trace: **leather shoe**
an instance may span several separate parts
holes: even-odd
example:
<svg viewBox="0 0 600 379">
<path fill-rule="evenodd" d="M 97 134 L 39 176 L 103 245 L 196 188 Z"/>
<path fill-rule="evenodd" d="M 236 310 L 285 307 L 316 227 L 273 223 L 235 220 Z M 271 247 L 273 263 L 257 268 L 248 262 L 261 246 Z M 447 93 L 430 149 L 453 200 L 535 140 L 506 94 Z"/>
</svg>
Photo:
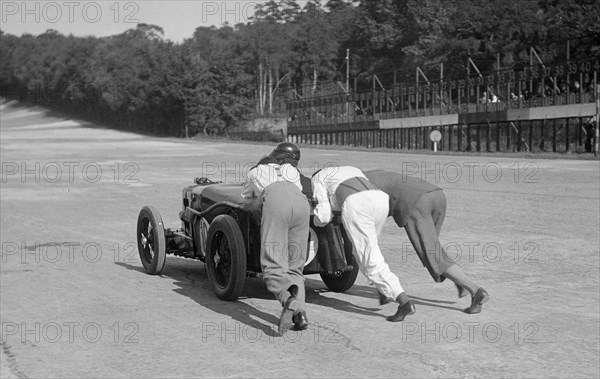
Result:
<svg viewBox="0 0 600 379">
<path fill-rule="evenodd" d="M 308 327 L 308 320 L 305 311 L 299 311 L 294 314 L 292 318 L 294 325 L 294 330 L 298 331 L 307 329 Z"/>
<path fill-rule="evenodd" d="M 278 332 L 280 335 L 284 335 L 293 325 L 293 319 L 292 321 L 293 315 L 295 310 L 290 307 L 295 303 L 296 299 L 294 296 L 290 296 L 284 304 L 280 317 L 279 321 Z"/>
<path fill-rule="evenodd" d="M 468 295 L 469 294 L 468 290 L 461 286 L 457 284 L 455 284 L 458 291 L 458 297 L 461 298 L 462 298 Z"/>
<path fill-rule="evenodd" d="M 379 297 L 379 303 L 380 305 L 384 305 L 394 301 L 393 299 L 389 298 L 382 293 L 378 291 Z"/>
<path fill-rule="evenodd" d="M 398 322 L 403 321 L 406 316 L 414 314 L 416 311 L 415 307 L 410 300 L 403 305 L 399 305 L 398 308 L 397 312 L 393 315 L 386 318 L 388 321 L 393 322 Z"/>
<path fill-rule="evenodd" d="M 470 307 L 466 308 L 464 311 L 469 314 L 474 314 L 479 313 L 481 312 L 482 304 L 483 304 L 489 300 L 489 295 L 486 290 L 481 287 L 480 287 L 472 298 L 472 301 Z"/>
</svg>

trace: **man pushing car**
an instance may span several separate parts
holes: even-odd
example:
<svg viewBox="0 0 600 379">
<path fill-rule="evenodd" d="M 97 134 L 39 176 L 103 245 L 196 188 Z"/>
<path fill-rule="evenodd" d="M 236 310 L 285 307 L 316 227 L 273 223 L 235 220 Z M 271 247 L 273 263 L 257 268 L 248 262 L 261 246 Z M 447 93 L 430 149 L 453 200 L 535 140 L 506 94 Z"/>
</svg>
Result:
<svg viewBox="0 0 600 379">
<path fill-rule="evenodd" d="M 408 315 L 415 313 L 415 308 L 402 287 L 397 276 L 391 272 L 382 254 L 378 244 L 378 238 L 389 212 L 389 199 L 388 195 L 369 182 L 360 169 L 350 166 L 324 168 L 316 172 L 312 178 L 312 187 L 315 198 L 318 202 L 314 210 L 314 222 L 316 226 L 324 226 L 332 221 L 333 211 L 341 212 L 342 223 L 353 245 L 353 254 L 362 273 L 376 286 L 377 290 L 387 298 L 391 298 L 397 301 L 399 305 L 397 312 L 386 319 L 393 322 L 402 321 Z"/>
<path fill-rule="evenodd" d="M 263 275 L 267 288 L 283 306 L 278 328 L 279 334 L 284 334 L 292 325 L 297 330 L 307 329 L 308 325 L 305 308 L 305 291 L 303 269 L 307 254 L 307 244 L 309 233 L 310 206 L 306 197 L 301 191 L 300 174 L 292 163 L 300 158 L 300 151 L 294 144 L 282 143 L 270 154 L 260 160 L 256 166 L 248 171 L 248 180 L 242 193 L 248 207 L 262 207 L 261 224 L 261 247 L 260 258 Z"/>
<path fill-rule="evenodd" d="M 405 229 L 409 239 L 422 263 L 427 269 L 435 282 L 442 282 L 447 278 L 454 282 L 458 289 L 460 298 L 466 296 L 468 291 L 472 297 L 471 305 L 464 311 L 471 314 L 480 313 L 482 305 L 490 299 L 487 291 L 471 280 L 457 264 L 449 258 L 440 243 L 439 236 L 446 212 L 446 198 L 441 188 L 416 178 L 392 172 L 381 170 L 365 171 L 366 177 L 378 188 L 389 195 L 390 203 L 390 214 L 398 226 Z M 382 304 L 388 301 L 383 295 L 380 300 Z"/>
</svg>

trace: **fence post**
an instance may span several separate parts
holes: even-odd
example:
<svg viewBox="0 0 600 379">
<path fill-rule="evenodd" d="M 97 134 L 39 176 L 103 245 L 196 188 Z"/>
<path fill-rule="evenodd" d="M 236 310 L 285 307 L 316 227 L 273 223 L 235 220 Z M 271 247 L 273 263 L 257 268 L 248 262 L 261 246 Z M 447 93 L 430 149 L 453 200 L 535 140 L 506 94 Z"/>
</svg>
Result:
<svg viewBox="0 0 600 379">
<path fill-rule="evenodd" d="M 491 140 L 490 142 L 491 136 L 491 125 L 489 121 L 489 119 L 487 123 L 486 142 L 486 151 L 489 152 L 491 151 Z"/>
<path fill-rule="evenodd" d="M 446 126 L 442 125 L 441 124 L 440 131 L 442 138 L 440 142 L 440 150 L 446 150 L 444 149 L 445 145 L 445 134 Z"/>
<path fill-rule="evenodd" d="M 511 127 L 510 122 L 506 122 L 506 140 L 507 152 L 510 152 L 511 142 Z"/>
<path fill-rule="evenodd" d="M 500 144 L 501 146 L 501 137 L 500 126 L 500 122 L 498 121 L 497 120 L 495 124 L 496 132 L 496 150 L 494 151 L 498 152 L 501 151 Z"/>
<path fill-rule="evenodd" d="M 522 151 L 522 123 L 520 120 L 516 120 L 517 128 L 517 151 L 520 152 Z"/>
<path fill-rule="evenodd" d="M 595 93 L 596 111 L 595 124 L 596 122 L 595 129 L 595 134 L 594 154 L 597 158 L 600 152 L 599 151 L 600 146 L 599 142 L 600 136 L 600 87 L 598 86 L 598 82 L 597 71 L 594 71 L 594 85 Z"/>
<path fill-rule="evenodd" d="M 582 134 L 583 123 L 583 119 L 584 118 L 580 117 L 578 119 L 578 130 L 577 134 L 578 140 L 578 146 L 582 146 L 583 142 L 582 143 L 583 132 Z"/>
<path fill-rule="evenodd" d="M 565 128 L 566 126 L 565 133 L 565 144 L 566 144 L 565 148 L 565 152 L 570 152 L 570 141 L 569 134 L 570 134 L 569 121 L 570 121 L 567 117 Z M 579 132 L 581 135 L 581 128 L 579 128 Z"/>
<path fill-rule="evenodd" d="M 557 119 L 554 119 L 553 122 L 553 137 L 552 146 L 553 152 L 556 152 L 557 150 Z"/>
<path fill-rule="evenodd" d="M 472 151 L 471 146 L 471 131 L 470 124 L 467 124 L 466 127 L 467 133 L 466 131 L 467 137 L 467 150 L 465 151 Z"/>
<path fill-rule="evenodd" d="M 533 152 L 533 125 L 534 121 L 530 119 L 529 124 L 529 133 L 528 137 L 529 141 L 529 146 L 530 152 Z"/>
<path fill-rule="evenodd" d="M 545 151 L 545 133 L 546 119 L 544 119 L 541 124 L 540 127 L 540 140 L 539 147 L 542 152 Z"/>
</svg>

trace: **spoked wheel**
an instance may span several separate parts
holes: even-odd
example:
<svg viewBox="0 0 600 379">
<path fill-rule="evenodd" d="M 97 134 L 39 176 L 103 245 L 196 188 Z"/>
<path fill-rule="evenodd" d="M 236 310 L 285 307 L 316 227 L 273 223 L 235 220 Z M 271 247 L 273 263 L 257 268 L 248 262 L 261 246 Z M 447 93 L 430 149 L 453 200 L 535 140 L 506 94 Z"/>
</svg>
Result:
<svg viewBox="0 0 600 379">
<path fill-rule="evenodd" d="M 209 281 L 217 297 L 223 300 L 236 300 L 242 292 L 246 274 L 247 263 L 245 246 L 243 236 L 239 227 L 235 220 L 230 215 L 218 215 L 210 225 L 207 238 L 207 253 L 205 262 L 207 270 Z"/>
<path fill-rule="evenodd" d="M 145 205 L 139 213 L 137 225 L 137 236 L 138 250 L 143 267 L 148 274 L 155 275 L 160 274 L 164 266 L 166 258 L 166 247 L 164 227 L 162 219 L 158 211 L 153 207 Z"/>
</svg>

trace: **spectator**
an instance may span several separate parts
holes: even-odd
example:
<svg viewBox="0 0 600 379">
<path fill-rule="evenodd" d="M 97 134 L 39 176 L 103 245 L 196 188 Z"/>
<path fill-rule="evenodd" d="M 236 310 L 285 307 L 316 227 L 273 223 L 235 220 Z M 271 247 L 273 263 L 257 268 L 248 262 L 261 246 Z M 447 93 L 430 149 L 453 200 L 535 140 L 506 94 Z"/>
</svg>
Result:
<svg viewBox="0 0 600 379">
<path fill-rule="evenodd" d="M 596 116 L 594 116 L 589 118 L 584 126 L 584 130 L 586 131 L 586 139 L 584 144 L 586 153 L 587 152 L 592 152 L 595 144 L 595 134 Z"/>
<path fill-rule="evenodd" d="M 544 96 L 545 93 L 544 90 L 541 85 L 538 85 L 536 91 L 536 97 L 540 98 Z"/>
<path fill-rule="evenodd" d="M 483 95 L 480 100 L 481 103 L 484 104 L 488 102 L 488 98 L 486 90 L 485 92 L 484 90 Z"/>
<path fill-rule="evenodd" d="M 566 94 L 567 92 L 567 87 L 565 82 L 562 82 L 560 85 L 560 90 L 559 94 Z"/>
<path fill-rule="evenodd" d="M 361 107 L 360 107 L 358 103 L 355 103 L 355 114 L 358 115 L 362 115 L 364 113 Z"/>
</svg>

